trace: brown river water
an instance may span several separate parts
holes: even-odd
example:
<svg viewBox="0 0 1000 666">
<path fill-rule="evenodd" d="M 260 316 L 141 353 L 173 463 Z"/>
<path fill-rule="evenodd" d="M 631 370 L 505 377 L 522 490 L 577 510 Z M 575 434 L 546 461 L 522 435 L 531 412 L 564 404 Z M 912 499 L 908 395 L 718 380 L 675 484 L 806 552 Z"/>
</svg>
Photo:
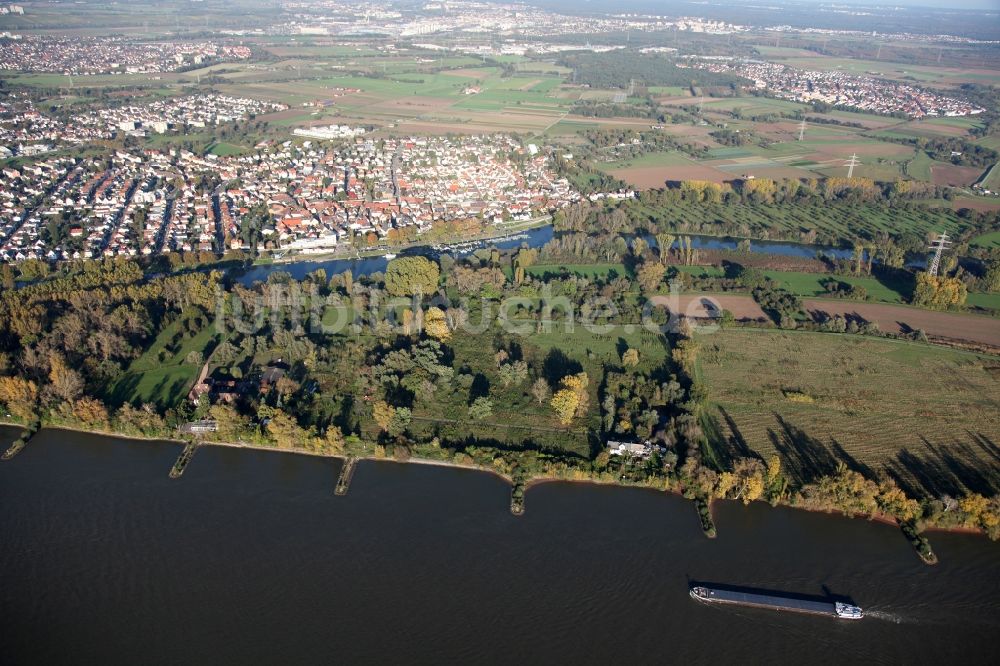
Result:
<svg viewBox="0 0 1000 666">
<path fill-rule="evenodd" d="M 386 462 L 361 462 L 345 497 L 332 494 L 340 461 L 271 452 L 202 447 L 181 479 L 167 479 L 180 446 L 44 429 L 14 460 L 0 463 L 0 664 L 62 664 L 609 663 L 824 663 L 955 664 L 995 663 L 1000 645 L 1000 545 L 974 535 L 932 534 L 940 565 L 924 566 L 897 529 L 870 522 L 767 506 L 716 504 L 717 540 L 702 536 L 693 504 L 680 498 L 644 490 L 552 482 L 530 489 L 522 518 L 508 513 L 509 486 L 486 473 Z M 861 622 L 697 603 L 687 595 L 692 579 L 807 594 L 850 596 L 868 612 Z M 13 440 L 14 431 L 0 428 L 0 445 Z"/>
</svg>

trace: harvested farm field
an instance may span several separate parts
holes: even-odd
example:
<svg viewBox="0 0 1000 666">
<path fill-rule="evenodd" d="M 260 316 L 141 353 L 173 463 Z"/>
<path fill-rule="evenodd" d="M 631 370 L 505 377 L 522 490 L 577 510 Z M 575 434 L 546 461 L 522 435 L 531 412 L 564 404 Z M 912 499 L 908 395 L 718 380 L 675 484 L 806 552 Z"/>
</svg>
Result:
<svg viewBox="0 0 1000 666">
<path fill-rule="evenodd" d="M 678 309 L 680 315 L 696 318 L 706 318 L 718 316 L 724 309 L 731 311 L 737 320 L 750 320 L 767 319 L 766 315 L 752 298 L 747 296 L 724 294 L 698 294 L 684 293 L 676 297 L 668 296 L 656 296 L 650 299 L 656 305 L 663 306 L 670 310 Z"/>
<path fill-rule="evenodd" d="M 1000 348 L 1000 319 L 978 315 L 933 311 L 894 305 L 837 301 L 832 299 L 811 299 L 803 301 L 803 308 L 811 314 L 822 313 L 858 318 L 872 322 L 877 322 L 883 331 L 904 332 L 921 329 L 929 335 L 983 344 Z"/>
<path fill-rule="evenodd" d="M 872 140 L 857 142 L 845 142 L 841 139 L 828 142 L 803 142 L 807 147 L 811 147 L 816 153 L 809 157 L 841 158 L 850 157 L 851 154 L 856 154 L 860 158 L 906 158 L 912 156 L 914 150 L 910 146 Z"/>
<path fill-rule="evenodd" d="M 787 179 L 807 179 L 816 175 L 806 169 L 790 166 L 766 166 L 764 167 L 746 169 L 748 172 L 759 178 L 768 178 L 776 180 Z"/>
<path fill-rule="evenodd" d="M 878 323 L 882 330 L 892 332 L 908 332 L 921 329 L 931 336 L 958 340 L 1000 348 L 1000 319 L 981 315 L 927 310 L 897 305 L 827 299 L 803 299 L 803 309 L 816 319 L 822 314 L 830 316 L 838 315 L 859 320 Z M 684 293 L 672 300 L 670 296 L 656 296 L 651 299 L 655 304 L 672 309 L 676 305 L 682 314 L 697 318 L 711 317 L 713 306 L 718 313 L 723 309 L 730 310 L 738 320 L 767 319 L 766 315 L 752 297 L 738 294 L 698 294 Z"/>
<path fill-rule="evenodd" d="M 995 357 L 901 341 L 806 332 L 751 329 L 730 329 L 697 336 L 700 346 L 698 369 L 710 399 L 703 422 L 710 444 L 704 454 L 723 466 L 735 457 L 780 455 L 785 472 L 800 483 L 834 471 L 839 463 L 870 475 L 885 474 L 896 479 L 911 496 L 922 497 L 959 494 L 967 490 L 991 494 L 1000 488 L 1000 422 L 994 417 L 1000 408 L 1000 380 L 995 376 L 1000 364 Z"/>
<path fill-rule="evenodd" d="M 952 208 L 957 211 L 963 208 L 967 208 L 981 212 L 986 212 L 1000 210 L 1000 197 L 992 196 L 988 197 L 984 196 L 975 197 L 971 196 L 961 196 L 955 198 L 952 204 Z"/>
<path fill-rule="evenodd" d="M 984 169 L 977 167 L 966 167 L 954 165 L 940 165 L 936 164 L 931 167 L 931 177 L 933 184 L 937 185 L 956 186 L 968 186 L 975 182 L 982 176 Z"/>
<path fill-rule="evenodd" d="M 636 167 L 610 170 L 609 173 L 637 188 L 641 189 L 662 188 L 667 181 L 698 180 L 703 180 L 721 183 L 734 180 L 737 176 L 711 167 L 694 164 L 681 166 L 668 166 Z"/>
</svg>

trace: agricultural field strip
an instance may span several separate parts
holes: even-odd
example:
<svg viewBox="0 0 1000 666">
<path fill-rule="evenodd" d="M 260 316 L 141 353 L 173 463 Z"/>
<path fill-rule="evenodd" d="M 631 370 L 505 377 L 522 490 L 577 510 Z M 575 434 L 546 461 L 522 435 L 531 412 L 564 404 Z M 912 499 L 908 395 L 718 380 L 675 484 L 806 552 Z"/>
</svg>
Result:
<svg viewBox="0 0 1000 666">
<path fill-rule="evenodd" d="M 993 358 L 899 342 L 839 336 L 833 341 L 825 334 L 738 330 L 702 336 L 701 373 L 705 379 L 712 403 L 719 406 L 719 424 L 728 439 L 715 445 L 728 447 L 735 437 L 763 456 L 780 453 L 794 470 L 806 466 L 795 458 L 819 454 L 794 450 L 796 446 L 827 450 L 827 456 L 839 449 L 861 463 L 878 469 L 888 466 L 913 479 L 914 470 L 903 464 L 907 453 L 918 458 L 949 453 L 969 464 L 984 464 L 996 471 L 996 463 L 967 443 L 971 432 L 995 441 L 1000 434 L 1000 425 L 993 416 L 1000 407 L 1000 385 L 984 368 L 998 365 Z M 805 402 L 795 402 L 787 396 L 806 395 Z M 957 400 L 966 406 L 961 410 L 954 409 Z M 928 383 L 928 375 L 938 379 Z"/>
</svg>

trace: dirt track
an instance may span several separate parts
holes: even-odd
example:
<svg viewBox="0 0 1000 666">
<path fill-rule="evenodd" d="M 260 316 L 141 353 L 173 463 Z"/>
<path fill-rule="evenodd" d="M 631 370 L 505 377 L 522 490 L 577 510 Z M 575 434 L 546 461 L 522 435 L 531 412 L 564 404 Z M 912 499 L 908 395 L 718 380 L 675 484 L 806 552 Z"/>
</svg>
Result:
<svg viewBox="0 0 1000 666">
<path fill-rule="evenodd" d="M 981 343 L 1000 348 L 1000 319 L 982 316 L 943 312 L 937 312 L 884 304 L 860 303 L 827 299 L 811 299 L 803 301 L 804 308 L 811 314 L 821 312 L 833 315 L 853 316 L 862 318 L 867 321 L 877 322 L 882 330 L 900 332 L 922 329 L 929 335 Z"/>
</svg>

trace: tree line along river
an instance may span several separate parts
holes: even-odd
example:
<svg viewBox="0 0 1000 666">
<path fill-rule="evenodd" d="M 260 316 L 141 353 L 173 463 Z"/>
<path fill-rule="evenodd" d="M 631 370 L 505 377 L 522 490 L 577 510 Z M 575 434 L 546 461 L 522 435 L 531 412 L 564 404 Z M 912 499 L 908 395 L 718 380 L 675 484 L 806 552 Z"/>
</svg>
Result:
<svg viewBox="0 0 1000 666">
<path fill-rule="evenodd" d="M 276 271 L 286 271 L 299 281 L 311 272 L 323 268 L 329 276 L 349 270 L 357 277 L 384 271 L 388 262 L 385 257 L 377 256 L 357 259 L 311 260 L 299 256 L 293 261 L 255 266 L 239 274 L 237 279 L 244 285 L 266 280 L 268 275 Z M 841 259 L 851 258 L 853 250 L 816 245 L 809 245 L 780 241 L 763 241 L 751 240 L 750 251 L 755 253 L 806 258 L 814 258 L 818 252 Z M 551 224 L 527 230 L 511 238 L 501 238 L 478 242 L 477 247 L 504 249 L 515 249 L 523 244 L 532 248 L 540 248 L 554 238 L 557 234 Z M 737 250 L 740 239 L 707 236 L 689 235 L 694 249 L 719 250 Z M 401 255 L 418 254 L 436 256 L 440 253 L 429 247 L 420 246 L 399 252 Z M 922 258 L 912 258 L 911 264 L 925 265 Z M 649 235 L 646 239 L 652 247 L 656 245 L 655 238 Z"/>
<path fill-rule="evenodd" d="M 203 447 L 180 480 L 167 478 L 180 446 L 45 429 L 15 458 L 0 464 L 0 613 L 5 620 L 0 659 L 3 664 L 462 663 L 757 663 L 994 663 L 1000 626 L 1000 547 L 979 536 L 937 533 L 932 537 L 941 564 L 924 566 L 895 527 L 765 505 L 716 504 L 717 540 L 704 539 L 692 504 L 678 497 L 645 490 L 562 483 L 531 488 L 525 516 L 511 516 L 507 484 L 491 474 L 388 462 L 361 462 L 346 497 L 334 497 L 339 460 L 261 451 Z M 851 597 L 868 612 L 861 622 L 698 604 L 687 595 L 689 581 L 725 583 L 809 594 L 829 593 Z M 17 431 L 2 429 L 0 445 L 10 443 Z"/>
</svg>

